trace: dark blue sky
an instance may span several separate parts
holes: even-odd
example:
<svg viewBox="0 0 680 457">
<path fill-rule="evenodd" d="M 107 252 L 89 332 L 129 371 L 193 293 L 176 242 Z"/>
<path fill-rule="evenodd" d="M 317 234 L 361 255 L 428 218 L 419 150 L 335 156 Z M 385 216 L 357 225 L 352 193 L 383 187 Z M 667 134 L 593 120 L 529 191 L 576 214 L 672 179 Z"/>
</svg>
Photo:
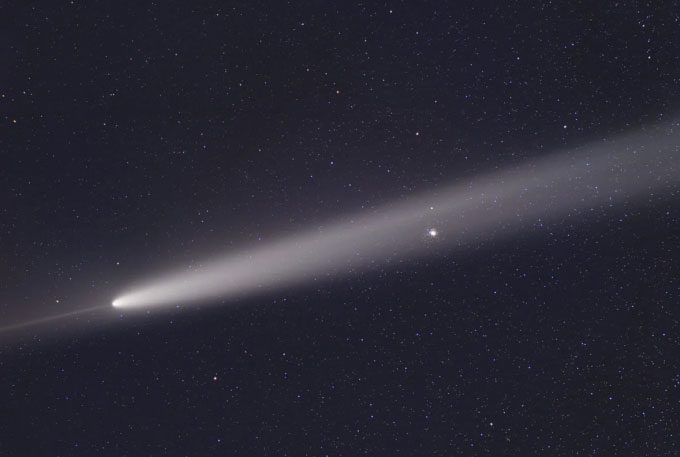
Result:
<svg viewBox="0 0 680 457">
<path fill-rule="evenodd" d="M 0 6 L 0 280 L 0 322 L 4 324 L 97 305 L 142 273 L 322 223 L 328 218 L 443 186 L 459 178 L 674 118 L 680 102 L 680 4 L 676 2 L 435 2 L 336 4 L 332 2 L 5 2 Z M 281 292 L 228 307 L 122 323 L 55 337 L 45 325 L 29 329 L 0 348 L 0 455 L 546 455 L 676 455 L 680 378 L 680 308 L 678 205 L 672 198 L 645 206 L 595 210 L 589 217 L 536 228 L 507 241 L 469 246 L 468 255 L 449 254 L 324 285 Z"/>
</svg>

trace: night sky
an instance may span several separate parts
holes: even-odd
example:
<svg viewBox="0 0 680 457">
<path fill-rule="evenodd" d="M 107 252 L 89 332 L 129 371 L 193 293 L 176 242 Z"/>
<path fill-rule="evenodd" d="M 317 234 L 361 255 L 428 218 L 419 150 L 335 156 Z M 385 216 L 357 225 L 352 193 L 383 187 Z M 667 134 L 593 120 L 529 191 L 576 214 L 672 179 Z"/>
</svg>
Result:
<svg viewBox="0 0 680 457">
<path fill-rule="evenodd" d="M 345 3 L 341 2 L 107 2 L 6 0 L 0 10 L 0 328 L 109 304 L 119 291 L 138 277 L 244 246 L 254 246 L 316 226 L 341 215 L 359 212 L 566 149 L 674 119 L 680 106 L 680 2 L 442 2 Z M 114 323 L 78 314 L 0 333 L 0 456 L 357 456 L 591 455 L 680 456 L 680 193 L 612 207 L 597 207 L 557 221 L 534 224 L 509 238 L 470 240 L 461 251 L 432 248 L 432 255 L 393 266 L 240 298 L 221 306 L 132 316 L 121 314 Z"/>
</svg>

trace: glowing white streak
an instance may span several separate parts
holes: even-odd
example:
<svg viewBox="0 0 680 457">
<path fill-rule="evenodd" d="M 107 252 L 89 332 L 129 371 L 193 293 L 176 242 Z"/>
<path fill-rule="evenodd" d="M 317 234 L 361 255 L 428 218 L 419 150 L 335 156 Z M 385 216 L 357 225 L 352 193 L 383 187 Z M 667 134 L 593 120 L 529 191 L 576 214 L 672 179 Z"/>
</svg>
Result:
<svg viewBox="0 0 680 457">
<path fill-rule="evenodd" d="M 535 160 L 521 166 L 479 176 L 440 190 L 390 204 L 373 211 L 360 213 L 346 219 L 268 244 L 250 248 L 205 262 L 200 269 L 170 273 L 135 287 L 114 300 L 113 307 L 127 309 L 221 299 L 260 290 L 307 282 L 321 278 L 346 274 L 408 258 L 426 255 L 436 249 L 464 245 L 482 238 L 510 234 L 539 220 L 554 220 L 597 205 L 611 205 L 647 195 L 656 191 L 673 190 L 680 180 L 678 169 L 678 146 L 680 137 L 669 125 L 646 130 L 611 141 L 604 141 Z"/>
</svg>

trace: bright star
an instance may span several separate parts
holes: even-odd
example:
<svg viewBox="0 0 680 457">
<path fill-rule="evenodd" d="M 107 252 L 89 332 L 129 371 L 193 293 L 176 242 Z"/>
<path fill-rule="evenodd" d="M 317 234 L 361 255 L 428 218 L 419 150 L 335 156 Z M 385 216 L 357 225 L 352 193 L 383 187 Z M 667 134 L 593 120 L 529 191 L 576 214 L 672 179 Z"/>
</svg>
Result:
<svg viewBox="0 0 680 457">
<path fill-rule="evenodd" d="M 428 229 L 428 235 L 433 238 L 437 237 L 438 236 L 438 232 L 436 228 L 432 228 Z"/>
</svg>

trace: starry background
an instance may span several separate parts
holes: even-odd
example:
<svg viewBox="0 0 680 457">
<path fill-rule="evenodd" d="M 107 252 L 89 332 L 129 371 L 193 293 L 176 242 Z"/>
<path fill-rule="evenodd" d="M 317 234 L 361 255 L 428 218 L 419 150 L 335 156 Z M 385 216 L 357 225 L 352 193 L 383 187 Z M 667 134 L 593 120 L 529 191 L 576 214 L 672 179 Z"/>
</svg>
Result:
<svg viewBox="0 0 680 457">
<path fill-rule="evenodd" d="M 283 2 L 30 2 L 7 0 L 0 5 L 0 319 L 9 323 L 105 303 L 138 274 L 234 247 L 263 242 L 347 212 L 364 210 L 472 175 L 672 118 L 680 103 L 680 4 L 676 2 L 401 2 L 349 4 L 317 1 Z M 56 336 L 40 325 L 0 345 L 0 455 L 121 456 L 263 455 L 314 456 L 367 455 L 679 455 L 680 427 L 680 203 L 668 197 L 652 197 L 644 207 L 597 208 L 555 224 L 538 223 L 512 239 L 471 243 L 465 253 L 447 252 L 397 268 L 239 301 L 238 305 L 129 321 Z"/>
</svg>

